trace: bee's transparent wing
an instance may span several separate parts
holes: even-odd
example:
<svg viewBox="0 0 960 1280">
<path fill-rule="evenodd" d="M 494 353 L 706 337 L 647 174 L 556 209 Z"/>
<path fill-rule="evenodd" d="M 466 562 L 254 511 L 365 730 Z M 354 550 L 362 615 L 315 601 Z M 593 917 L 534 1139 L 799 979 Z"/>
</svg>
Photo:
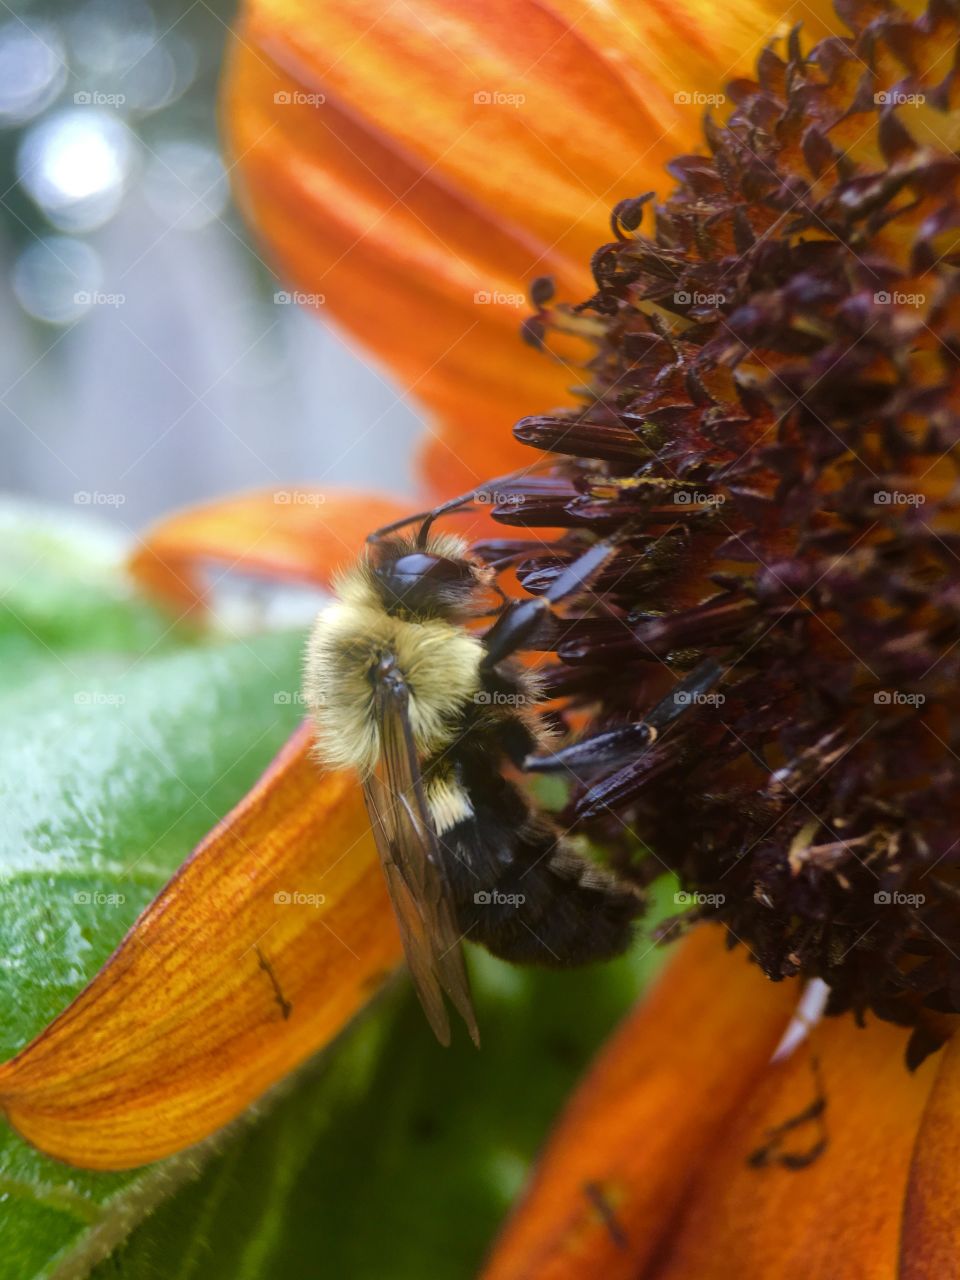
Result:
<svg viewBox="0 0 960 1280">
<path fill-rule="evenodd" d="M 444 990 L 464 1020 L 475 1044 L 480 1041 L 455 917 L 425 799 L 423 784 L 408 715 L 408 691 L 399 672 L 393 665 L 376 673 L 375 707 L 381 735 L 381 754 L 377 769 L 364 781 L 364 794 L 409 967 L 421 1004 L 440 1043 L 450 1043 L 450 1026 L 443 994 Z"/>
</svg>

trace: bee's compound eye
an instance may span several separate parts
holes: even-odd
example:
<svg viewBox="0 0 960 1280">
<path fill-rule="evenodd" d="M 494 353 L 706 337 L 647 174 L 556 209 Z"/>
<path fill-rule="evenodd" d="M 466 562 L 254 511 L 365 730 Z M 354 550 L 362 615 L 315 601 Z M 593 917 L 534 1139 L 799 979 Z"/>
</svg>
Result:
<svg viewBox="0 0 960 1280">
<path fill-rule="evenodd" d="M 400 558 L 392 565 L 391 577 L 412 583 L 425 579 L 438 583 L 456 583 L 471 575 L 467 563 L 423 553 L 414 553 Z"/>
<path fill-rule="evenodd" d="M 472 587 L 474 579 L 470 564 L 465 561 L 442 557 L 423 552 L 416 552 L 402 556 L 390 563 L 383 565 L 377 572 L 389 595 L 396 603 L 415 610 L 453 603 Z"/>
</svg>

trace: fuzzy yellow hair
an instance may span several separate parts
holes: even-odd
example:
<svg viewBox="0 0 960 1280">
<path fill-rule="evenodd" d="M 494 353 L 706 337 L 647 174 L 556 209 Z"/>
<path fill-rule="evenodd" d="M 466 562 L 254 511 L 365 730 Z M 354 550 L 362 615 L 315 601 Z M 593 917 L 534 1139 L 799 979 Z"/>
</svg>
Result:
<svg viewBox="0 0 960 1280">
<path fill-rule="evenodd" d="M 384 654 L 391 654 L 399 667 L 410 691 L 409 714 L 417 753 L 423 758 L 450 744 L 463 709 L 480 689 L 479 665 L 484 651 L 479 639 L 458 626 L 439 618 L 417 620 L 388 615 L 372 586 L 364 563 L 336 583 L 337 599 L 320 613 L 307 646 L 304 691 L 316 728 L 317 755 L 325 763 L 335 768 L 354 767 L 365 775 L 375 767 L 381 749 L 379 728 L 374 711 L 374 689 L 369 675 Z M 431 544 L 433 554 L 463 554 L 460 539 L 445 538 L 443 549 Z"/>
</svg>

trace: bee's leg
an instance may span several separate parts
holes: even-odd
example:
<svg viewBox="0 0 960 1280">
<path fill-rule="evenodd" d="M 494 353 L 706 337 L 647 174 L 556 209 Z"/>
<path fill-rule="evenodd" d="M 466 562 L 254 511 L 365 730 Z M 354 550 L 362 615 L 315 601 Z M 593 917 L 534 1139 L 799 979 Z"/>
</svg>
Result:
<svg viewBox="0 0 960 1280">
<path fill-rule="evenodd" d="M 712 658 L 706 658 L 676 683 L 668 694 L 659 701 L 641 721 L 609 730 L 581 740 L 548 755 L 527 757 L 523 766 L 527 771 L 547 773 L 569 770 L 578 774 L 585 774 L 618 765 L 652 744 L 663 730 L 690 708 L 697 706 L 724 674 L 722 666 Z"/>
<path fill-rule="evenodd" d="M 620 541 L 611 539 L 595 543 L 563 570 L 547 591 L 536 598 L 515 602 L 503 612 L 483 638 L 486 652 L 481 664 L 481 670 L 489 670 L 525 644 L 554 605 L 582 590 L 596 573 L 619 549 Z"/>
<path fill-rule="evenodd" d="M 569 771 L 581 776 L 597 770 L 608 770 L 650 745 L 657 735 L 657 730 L 644 720 L 601 733 L 585 740 L 579 741 L 548 755 L 527 757 L 523 763 L 524 770 L 531 772 L 549 773 Z"/>
</svg>

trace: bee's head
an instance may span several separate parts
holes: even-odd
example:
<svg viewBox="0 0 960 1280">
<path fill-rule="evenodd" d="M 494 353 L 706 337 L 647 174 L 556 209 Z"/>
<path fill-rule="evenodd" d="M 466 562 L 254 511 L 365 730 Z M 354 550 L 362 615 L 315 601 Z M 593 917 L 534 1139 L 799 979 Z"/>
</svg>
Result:
<svg viewBox="0 0 960 1280">
<path fill-rule="evenodd" d="M 443 616 L 460 611 L 469 604 L 483 578 L 483 570 L 466 557 L 466 545 L 460 538 L 439 535 L 421 547 L 411 540 L 399 539 L 377 543 L 371 555 L 369 565 L 374 585 L 388 613 L 407 612 L 416 617 Z"/>
</svg>

